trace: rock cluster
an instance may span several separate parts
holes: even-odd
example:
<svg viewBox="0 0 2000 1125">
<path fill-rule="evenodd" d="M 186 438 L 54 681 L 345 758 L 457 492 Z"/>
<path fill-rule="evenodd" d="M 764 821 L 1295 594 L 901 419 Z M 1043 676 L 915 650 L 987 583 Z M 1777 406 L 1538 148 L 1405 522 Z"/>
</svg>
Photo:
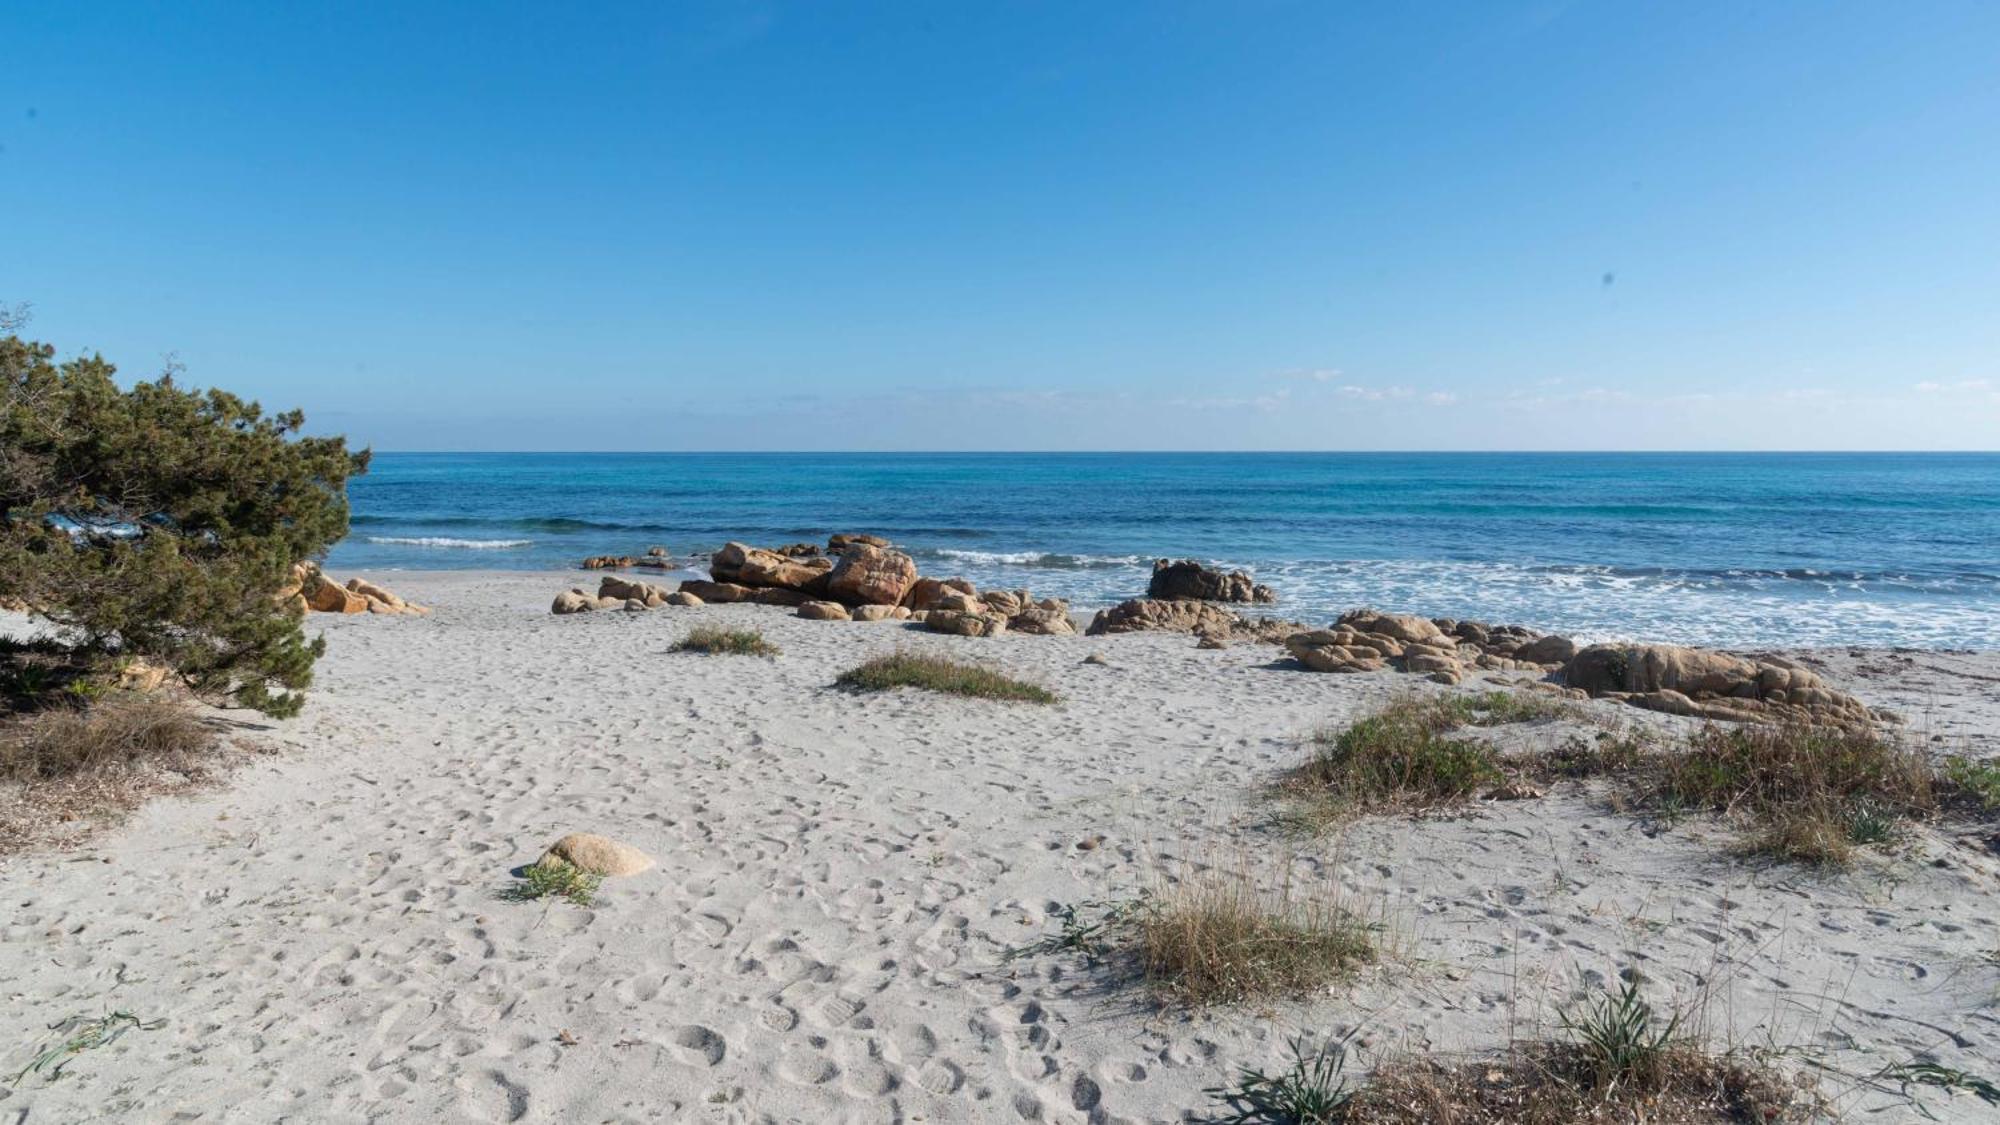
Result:
<svg viewBox="0 0 2000 1125">
<path fill-rule="evenodd" d="M 321 573 L 315 564 L 294 564 L 288 584 L 277 593 L 277 600 L 302 614 L 308 611 L 349 614 L 370 613 L 390 615 L 429 615 L 430 609 L 407 601 L 385 588 L 361 578 L 352 578 L 343 586 Z"/>
<path fill-rule="evenodd" d="M 1564 637 L 1546 638 L 1520 626 L 1494 626 L 1361 609 L 1344 614 L 1332 628 L 1297 633 L 1283 639 L 1289 653 L 1310 669 L 1327 672 L 1368 672 L 1394 667 L 1406 672 L 1424 674 L 1439 682 L 1456 684 L 1471 670 L 1505 671 L 1530 670 L 1545 673 L 1557 670 L 1575 649 Z"/>
<path fill-rule="evenodd" d="M 1702 649 L 1657 645 L 1594 645 L 1582 648 L 1568 638 L 1522 627 L 1384 613 L 1363 609 L 1344 614 L 1331 629 L 1296 632 L 1283 640 L 1289 653 L 1308 668 L 1325 672 L 1366 672 L 1392 668 L 1453 684 L 1475 670 L 1535 672 L 1539 687 L 1583 698 L 1605 698 L 1656 711 L 1707 719 L 1746 722 L 1777 721 L 1863 725 L 1888 716 L 1827 685 L 1815 672 L 1778 656 L 1744 657 Z"/>
<path fill-rule="evenodd" d="M 1576 652 L 1561 671 L 1563 682 L 1594 697 L 1621 700 L 1631 705 L 1672 714 L 1740 722 L 1809 722 L 1865 725 L 1888 715 L 1873 711 L 1855 697 L 1836 690 L 1811 670 L 1778 656 L 1743 657 L 1707 650 L 1663 645 L 1593 645 Z"/>
<path fill-rule="evenodd" d="M 1131 599 L 1096 614 L 1086 631 L 1089 636 L 1153 631 L 1193 633 L 1225 639 L 1240 638 L 1279 643 L 1286 637 L 1307 627 L 1299 623 L 1246 616 L 1206 601 L 1171 599 Z"/>
<path fill-rule="evenodd" d="M 1154 599 L 1178 599 L 1240 603 L 1270 604 L 1277 602 L 1276 594 L 1270 587 L 1254 583 L 1250 575 L 1242 571 L 1224 572 L 1190 559 L 1175 561 L 1159 558 L 1154 564 L 1147 595 Z"/>
<path fill-rule="evenodd" d="M 667 606 L 697 606 L 704 604 L 703 600 L 684 591 L 671 591 L 651 583 L 606 575 L 601 578 L 597 593 L 593 595 L 578 587 L 557 596 L 551 608 L 553 613 L 561 615 L 604 609 L 623 609 L 636 612 Z"/>
<path fill-rule="evenodd" d="M 670 555 L 664 547 L 655 546 L 648 549 L 647 554 L 642 557 L 603 555 L 586 558 L 579 565 L 581 569 L 591 570 L 602 569 L 627 569 L 631 568 L 672 569 L 674 564 Z"/>
</svg>

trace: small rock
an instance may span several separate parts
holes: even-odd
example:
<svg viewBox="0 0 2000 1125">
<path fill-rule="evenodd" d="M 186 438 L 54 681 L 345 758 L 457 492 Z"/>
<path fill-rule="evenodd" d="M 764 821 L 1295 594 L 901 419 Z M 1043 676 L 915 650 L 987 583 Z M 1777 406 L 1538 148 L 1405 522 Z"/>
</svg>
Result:
<svg viewBox="0 0 2000 1125">
<path fill-rule="evenodd" d="M 608 876 L 628 876 L 646 871 L 655 865 L 652 858 L 635 847 L 603 836 L 587 833 L 572 833 L 561 838 L 545 852 L 535 865 L 566 864 L 587 872 Z"/>
</svg>

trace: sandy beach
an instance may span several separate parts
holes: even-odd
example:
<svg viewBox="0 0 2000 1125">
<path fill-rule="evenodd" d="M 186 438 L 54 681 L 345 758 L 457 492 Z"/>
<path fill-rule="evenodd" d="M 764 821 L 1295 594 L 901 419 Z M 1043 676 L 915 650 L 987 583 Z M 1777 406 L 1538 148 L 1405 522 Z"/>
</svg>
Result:
<svg viewBox="0 0 2000 1125">
<path fill-rule="evenodd" d="M 944 638 L 902 625 L 802 621 L 775 607 L 723 606 L 552 617 L 546 604 L 574 575 L 443 572 L 393 576 L 433 617 L 313 617 L 330 642 L 308 710 L 296 721 L 248 723 L 242 736 L 266 750 L 217 789 L 158 802 L 69 852 L 15 856 L 0 867 L 0 1021 L 11 1075 L 55 1019 L 116 1009 L 165 1023 L 78 1058 L 60 1081 L 0 1086 L 0 1120 L 45 1121 L 1197 1121 L 1238 1067 L 1279 1064 L 1292 1035 L 1354 1033 L 1357 1073 L 1390 1052 L 1480 1052 L 1546 1028 L 1569 996 L 1633 965 L 1663 994 L 1701 999 L 1708 1032 L 1729 1044 L 1767 1049 L 1857 1120 L 1907 1120 L 1917 1111 L 1881 1068 L 1919 1058 L 1980 1073 L 2000 1043 L 2000 855 L 1926 826 L 1888 855 L 1836 877 L 1740 861 L 1699 818 L 1664 829 L 1616 812 L 1587 787 L 1426 820 L 1378 816 L 1332 836 L 1302 837 L 1277 825 L 1266 787 L 1300 756 L 1299 737 L 1406 691 L 1451 691 L 1392 673 L 1328 677 L 1291 670 L 1267 644 L 1202 651 L 1186 636 Z M 1335 885 L 1379 920 L 1392 956 L 1314 1002 L 1177 1013 L 1070 956 L 1006 956 L 1051 932 L 1058 905 L 1114 900 L 1212 867 Z M 1814 653 L 1833 681 L 1981 750 L 2000 734 L 2000 657 L 1845 651 Z M 899 646 L 971 656 L 1058 690 L 1062 703 L 1039 708 L 910 692 L 860 697 L 828 686 L 842 668 Z M 658 868 L 606 883 L 594 907 L 501 900 L 510 872 L 569 831 L 598 831 L 646 850 Z M 775 659 L 668 653 L 693 623 L 753 624 L 785 650 Z M 1943 1120 L 1983 1120 L 1991 1107 L 1930 1091 L 1921 1104 Z M 1617 723 L 1683 722 L 1602 702 L 1589 705 Z M 1506 738 L 1554 739 L 1566 720 L 1506 732 Z"/>
</svg>

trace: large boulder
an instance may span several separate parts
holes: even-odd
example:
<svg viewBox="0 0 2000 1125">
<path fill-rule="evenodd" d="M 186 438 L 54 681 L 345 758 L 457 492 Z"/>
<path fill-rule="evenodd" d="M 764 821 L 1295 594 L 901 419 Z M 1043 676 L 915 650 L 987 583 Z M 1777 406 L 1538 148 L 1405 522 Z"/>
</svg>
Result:
<svg viewBox="0 0 2000 1125">
<path fill-rule="evenodd" d="M 1386 657 L 1376 648 L 1354 643 L 1355 637 L 1351 630 L 1314 630 L 1295 633 L 1283 639 L 1285 648 L 1298 661 L 1314 671 L 1345 673 L 1377 671 L 1387 666 Z"/>
<path fill-rule="evenodd" d="M 1516 660 L 1536 664 L 1566 664 L 1578 653 L 1579 647 L 1572 639 L 1558 635 L 1547 635 L 1528 642 L 1515 649 L 1511 656 Z"/>
<path fill-rule="evenodd" d="M 755 587 L 774 587 L 815 592 L 832 563 L 824 558 L 802 558 L 730 541 L 710 558 L 711 577 L 719 582 Z"/>
<path fill-rule="evenodd" d="M 1362 608 L 1342 615 L 1337 623 L 1361 633 L 1383 636 L 1400 642 L 1433 643 L 1449 646 L 1451 642 L 1433 620 L 1412 615 L 1383 613 Z"/>
<path fill-rule="evenodd" d="M 916 564 L 907 554 L 862 543 L 854 543 L 847 547 L 826 577 L 825 594 L 832 599 L 849 604 L 899 605 L 918 577 Z"/>
<path fill-rule="evenodd" d="M 613 598 L 621 600 L 637 600 L 651 607 L 656 607 L 664 603 L 668 591 L 661 587 L 644 581 L 629 580 L 610 575 L 601 577 L 598 592 L 598 598 Z"/>
<path fill-rule="evenodd" d="M 1017 632 L 1034 635 L 1075 635 L 1076 629 L 1071 618 L 1068 603 L 1060 599 L 1049 598 L 1022 606 L 1009 620 L 1009 628 Z"/>
<path fill-rule="evenodd" d="M 829 537 L 827 548 L 830 553 L 839 554 L 851 546 L 861 545 L 885 549 L 893 546 L 889 540 L 875 535 L 854 533 L 836 533 Z"/>
<path fill-rule="evenodd" d="M 359 614 L 367 611 L 369 607 L 368 599 L 363 595 L 347 589 L 328 579 L 320 578 L 305 594 L 310 608 L 315 611 L 348 614 Z"/>
<path fill-rule="evenodd" d="M 798 607 L 796 615 L 802 619 L 829 621 L 847 621 L 853 619 L 847 608 L 837 603 L 824 601 L 806 601 Z"/>
<path fill-rule="evenodd" d="M 925 615 L 923 623 L 930 631 L 961 636 L 986 637 L 1004 633 L 1008 627 L 1007 619 L 996 614 L 938 609 L 933 609 Z"/>
<path fill-rule="evenodd" d="M 759 592 L 754 588 L 733 583 L 690 579 L 680 583 L 677 591 L 695 596 L 703 603 L 718 603 L 722 604 L 753 601 Z"/>
<path fill-rule="evenodd" d="M 1133 599 L 1097 613 L 1085 632 L 1089 635 L 1098 635 L 1153 631 L 1176 632 L 1216 631 L 1228 633 L 1238 624 L 1238 615 L 1206 601 Z"/>
<path fill-rule="evenodd" d="M 913 611 L 924 611 L 935 607 L 941 599 L 949 595 L 964 595 L 977 596 L 977 590 L 972 583 L 962 578 L 940 579 L 920 577 L 912 583 L 901 603 Z"/>
<path fill-rule="evenodd" d="M 1876 717 L 1859 699 L 1831 687 L 1814 672 L 1780 656 L 1742 657 L 1710 650 L 1664 645 L 1592 645 L 1579 650 L 1561 671 L 1564 683 L 1595 696 L 1613 696 L 1640 707 L 1707 718 L 1737 721 L 1773 720 L 1868 725 Z"/>
<path fill-rule="evenodd" d="M 1160 558 L 1154 564 L 1147 596 L 1157 599 L 1182 599 L 1245 603 L 1272 603 L 1277 600 L 1274 592 L 1267 586 L 1255 584 L 1247 573 L 1240 571 L 1225 572 L 1190 559 L 1175 561 Z"/>
</svg>

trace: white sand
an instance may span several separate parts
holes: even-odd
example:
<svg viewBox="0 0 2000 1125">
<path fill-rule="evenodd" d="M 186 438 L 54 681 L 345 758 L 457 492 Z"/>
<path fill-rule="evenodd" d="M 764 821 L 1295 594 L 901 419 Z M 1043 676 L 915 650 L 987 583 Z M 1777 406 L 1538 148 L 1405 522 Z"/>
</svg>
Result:
<svg viewBox="0 0 2000 1125">
<path fill-rule="evenodd" d="M 168 1022 L 77 1058 L 62 1081 L 0 1086 L 0 1122 L 1162 1121 L 1197 1115 L 1239 1065 L 1275 1065 L 1292 1034 L 1361 1028 L 1360 1070 L 1389 1050 L 1474 1051 L 1543 1029 L 1574 989 L 1638 962 L 1660 1001 L 1707 992 L 1709 1031 L 1740 1045 L 1797 1049 L 1779 1064 L 1816 1074 L 1845 1111 L 1886 1122 L 1916 1115 L 1893 1087 L 1862 1081 L 1883 1066 L 1921 1058 L 2000 1077 L 2000 858 L 1926 828 L 1902 851 L 1835 878 L 1732 860 L 1722 826 L 1689 822 L 1657 835 L 1588 792 L 1489 806 L 1456 820 L 1370 820 L 1341 839 L 1306 842 L 1277 832 L 1259 788 L 1299 758 L 1296 736 L 1403 690 L 1443 690 L 1394 673 L 1346 678 L 1286 670 L 1265 645 L 1202 652 L 1186 637 L 957 639 L 881 625 L 802 622 L 775 608 L 729 607 L 551 617 L 547 602 L 577 576 L 459 573 L 373 576 L 438 611 L 432 619 L 314 617 L 331 642 L 309 710 L 254 734 L 279 748 L 220 791 L 157 803 L 73 853 L 18 858 L 0 867 L 0 1067 L 18 1070 L 53 1019 L 117 1008 Z M 1050 905 L 1119 898 L 1204 864 L 1254 864 L 1275 883 L 1291 856 L 1294 876 L 1333 878 L 1382 916 L 1399 956 L 1315 1002 L 1187 1015 L 1149 1010 L 1137 992 L 1060 955 L 1003 961 L 1003 951 L 1051 933 Z M 2000 724 L 1993 656 L 1830 653 L 1829 673 L 1873 702 L 1926 703 L 1935 729 L 1991 741 Z M 1055 687 L 1065 702 L 1045 708 L 901 693 L 859 698 L 827 687 L 841 668 L 899 645 L 977 656 Z M 499 900 L 510 870 L 573 830 L 601 831 L 651 852 L 656 870 L 606 884 L 596 908 Z M 778 660 L 666 653 L 694 622 L 754 624 L 786 650 Z M 1991 1107 L 1932 1092 L 1922 1102 L 1942 1120 L 1992 1120 Z M 1608 704 L 1591 705 L 1622 721 L 1666 721 Z"/>
</svg>

